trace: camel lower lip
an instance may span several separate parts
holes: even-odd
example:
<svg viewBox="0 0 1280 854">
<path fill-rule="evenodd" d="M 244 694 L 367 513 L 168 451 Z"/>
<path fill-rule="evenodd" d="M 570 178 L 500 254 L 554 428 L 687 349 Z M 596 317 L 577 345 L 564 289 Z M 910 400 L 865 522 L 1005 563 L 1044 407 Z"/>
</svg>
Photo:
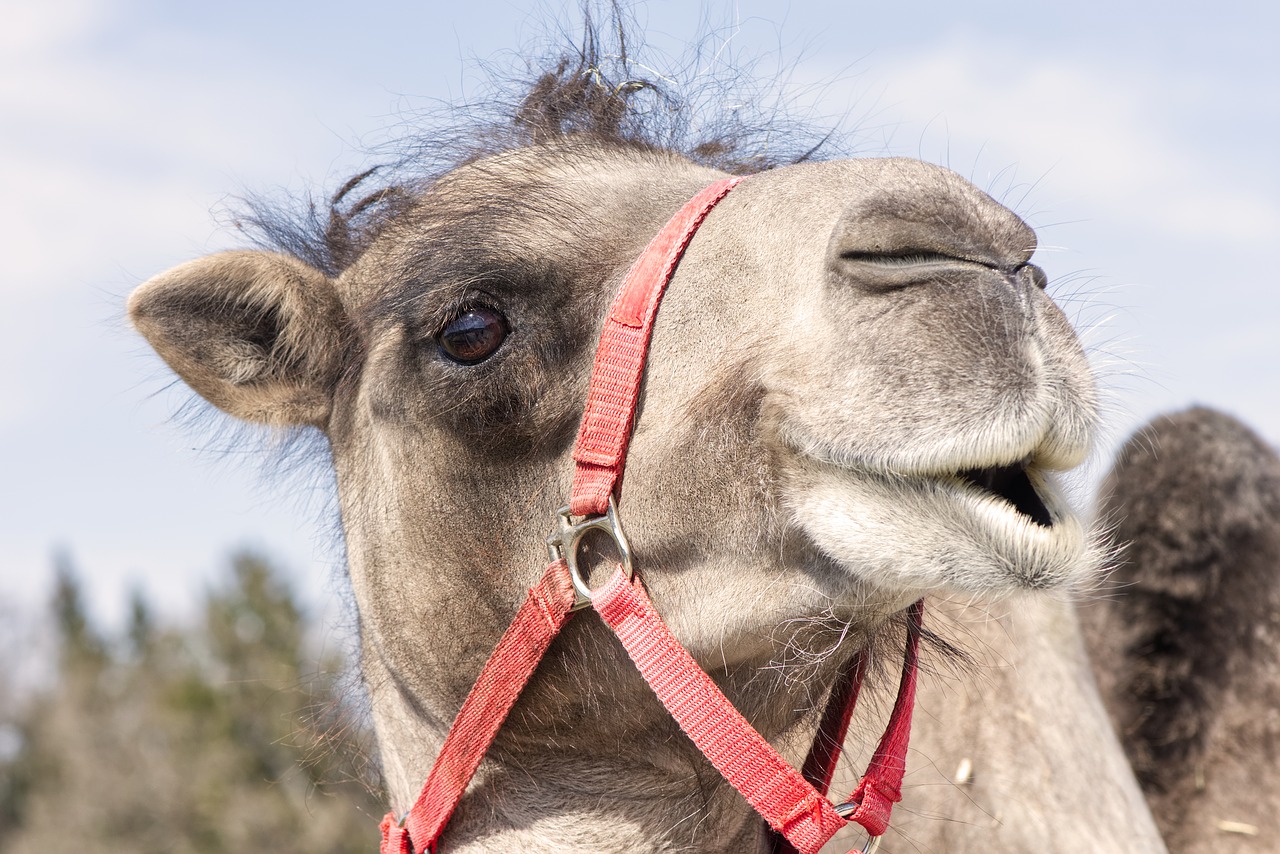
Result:
<svg viewBox="0 0 1280 854">
<path fill-rule="evenodd" d="M 908 472 L 875 467 L 833 465 L 810 458 L 798 467 L 784 497 L 799 525 L 819 548 L 856 577 L 914 593 L 939 588 L 1003 592 L 1019 589 L 1042 589 L 1071 584 L 1089 563 L 1089 538 L 1053 483 L 1037 465 L 1010 464 L 968 469 L 957 467 Z"/>
<path fill-rule="evenodd" d="M 959 500 L 973 507 L 975 498 L 987 511 L 980 514 L 981 518 L 1020 522 L 1030 526 L 1028 530 L 1050 530 L 1056 525 L 1061 508 L 1051 511 L 1050 506 L 1058 506 L 1049 487 L 1036 466 L 1026 461 L 1005 464 L 947 471 L 903 472 L 869 466 L 848 467 L 826 463 L 823 467 L 830 467 L 842 472 L 882 483 L 910 486 L 913 491 L 929 493 L 948 502 Z M 996 517 L 988 515 L 994 510 Z"/>
</svg>

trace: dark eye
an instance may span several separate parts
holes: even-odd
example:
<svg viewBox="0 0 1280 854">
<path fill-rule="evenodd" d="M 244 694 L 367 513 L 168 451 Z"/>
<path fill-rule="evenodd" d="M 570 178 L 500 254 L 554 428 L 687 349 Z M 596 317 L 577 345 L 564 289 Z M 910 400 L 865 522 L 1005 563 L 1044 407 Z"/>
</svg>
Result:
<svg viewBox="0 0 1280 854">
<path fill-rule="evenodd" d="M 465 365 L 475 364 L 491 356 L 501 345 L 509 333 L 507 321 L 501 313 L 488 307 L 477 307 L 468 310 L 447 325 L 439 336 L 439 347 L 444 354 L 452 360 Z"/>
</svg>

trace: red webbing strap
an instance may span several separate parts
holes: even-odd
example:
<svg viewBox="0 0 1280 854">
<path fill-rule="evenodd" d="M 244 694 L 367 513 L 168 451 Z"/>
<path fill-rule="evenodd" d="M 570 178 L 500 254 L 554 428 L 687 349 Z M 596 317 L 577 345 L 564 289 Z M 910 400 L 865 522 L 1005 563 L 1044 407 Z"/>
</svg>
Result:
<svg viewBox="0 0 1280 854">
<path fill-rule="evenodd" d="M 809 754 L 802 768 L 802 776 L 819 791 L 825 795 L 829 790 L 856 705 L 868 662 L 867 650 L 863 649 L 858 651 L 842 669 L 833 688 Z"/>
<path fill-rule="evenodd" d="M 383 819 L 381 854 L 409 854 L 433 851 L 443 830 L 495 736 L 534 670 L 569 616 L 574 594 L 564 561 L 551 562 L 538 583 L 529 589 L 528 595 L 483 668 L 456 717 L 419 796 L 400 827 L 392 813 Z"/>
<path fill-rule="evenodd" d="M 632 428 L 653 323 L 660 299 L 679 259 L 705 216 L 742 178 L 729 178 L 709 185 L 687 202 L 660 230 L 630 268 L 605 321 L 594 364 L 586 406 L 574 452 L 576 465 L 570 503 L 574 516 L 602 515 L 606 512 L 609 496 L 615 493 L 620 481 Z"/>
<path fill-rule="evenodd" d="M 725 697 L 663 623 L 638 580 L 630 580 L 621 569 L 592 596 L 593 607 L 617 635 L 650 687 L 695 745 L 776 831 L 784 835 L 801 854 L 815 854 L 845 823 L 828 800 L 819 793 L 760 736 Z"/>
<path fill-rule="evenodd" d="M 639 581 L 620 571 L 591 597 L 594 608 L 617 635 L 660 700 L 713 765 L 799 854 L 815 854 L 846 822 L 820 791 L 780 757 L 735 709 L 662 622 Z M 603 515 L 621 477 L 654 317 L 666 284 L 699 223 L 740 178 L 712 184 L 679 210 L 631 268 L 605 322 L 577 444 L 571 511 L 576 516 Z M 389 814 L 382 824 L 382 854 L 423 854 L 434 851 L 443 829 L 515 701 L 569 615 L 574 596 L 564 561 L 554 561 L 531 591 L 483 669 L 453 723 L 424 787 L 401 825 Z M 892 803 L 899 801 L 915 686 L 917 649 L 923 601 L 911 607 L 911 629 L 899 693 L 890 723 L 851 802 L 859 804 L 851 818 L 877 837 L 885 831 Z M 806 772 L 826 790 L 866 664 L 860 663 L 851 682 L 832 693 L 849 697 L 823 726 L 834 745 L 814 745 L 823 752 L 806 762 Z"/>
<path fill-rule="evenodd" d="M 857 701 L 864 676 L 868 659 L 865 650 L 859 650 L 843 666 L 831 691 L 818 729 L 801 771 L 803 778 L 825 797 L 829 791 Z M 769 854 L 797 854 L 796 848 L 782 835 L 770 829 Z"/>
<path fill-rule="evenodd" d="M 897 698 L 886 729 L 873 755 L 867 771 L 847 801 L 859 805 L 849 818 L 863 826 L 872 836 L 881 836 L 888 827 L 893 805 L 902 799 L 901 789 L 906 769 L 906 760 L 918 671 L 918 649 L 922 626 L 924 603 L 922 598 L 908 608 L 908 633 L 903 667 Z"/>
<path fill-rule="evenodd" d="M 381 835 L 380 854 L 413 854 L 413 848 L 407 831 L 404 826 L 398 823 L 394 813 L 388 813 L 382 820 L 380 827 Z"/>
<path fill-rule="evenodd" d="M 892 804 L 901 800 L 901 786 L 905 771 L 905 756 L 908 744 L 918 663 L 918 643 L 922 625 L 924 600 L 920 599 L 908 611 L 908 635 L 898 696 L 888 724 L 866 773 L 846 803 L 858 803 L 859 807 L 848 819 L 860 823 L 872 836 L 882 835 L 887 829 Z M 824 795 L 828 792 L 857 701 L 869 658 L 865 649 L 857 652 L 842 669 L 829 697 L 819 728 L 802 770 L 805 779 Z M 771 850 L 772 854 L 796 854 L 796 848 L 775 832 Z M 868 805 L 863 793 L 867 788 L 877 793 L 889 792 L 888 798 L 882 795 L 871 799 L 875 807 Z"/>
<path fill-rule="evenodd" d="M 630 269 L 606 319 L 595 362 L 586 407 L 575 450 L 575 470 L 571 500 L 572 512 L 577 516 L 603 515 L 621 478 L 654 318 L 661 296 L 683 252 L 707 213 L 742 179 L 732 177 L 706 187 L 682 207 L 658 233 Z M 410 854 L 433 851 L 443 829 L 523 687 L 568 617 L 574 594 L 564 561 L 554 561 L 533 588 L 485 666 L 454 721 L 422 791 L 402 823 L 390 814 L 382 821 L 382 854 Z"/>
</svg>

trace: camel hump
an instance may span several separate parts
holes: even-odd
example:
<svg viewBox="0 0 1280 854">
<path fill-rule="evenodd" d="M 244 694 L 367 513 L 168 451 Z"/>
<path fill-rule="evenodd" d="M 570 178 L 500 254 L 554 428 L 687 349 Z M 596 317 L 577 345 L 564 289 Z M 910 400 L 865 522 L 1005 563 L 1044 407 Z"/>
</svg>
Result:
<svg viewBox="0 0 1280 854">
<path fill-rule="evenodd" d="M 1258 713 L 1280 708 L 1280 688 L 1273 675 L 1280 670 L 1280 458 L 1272 447 L 1233 416 L 1207 408 L 1195 407 L 1154 420 L 1125 442 L 1105 483 L 1099 508 L 1102 520 L 1112 526 L 1122 551 L 1105 596 L 1083 609 L 1089 644 L 1106 702 L 1171 850 L 1187 850 L 1228 836 L 1243 846 L 1231 850 L 1270 850 L 1280 836 L 1280 786 L 1270 771 L 1280 760 L 1280 715 Z"/>
<path fill-rule="evenodd" d="M 1274 581 L 1274 572 L 1256 561 L 1258 539 L 1274 538 L 1280 519 L 1280 458 L 1270 446 L 1236 418 L 1216 410 L 1199 406 L 1158 418 L 1134 434 L 1122 448 L 1103 489 L 1103 518 L 1117 525 L 1117 538 L 1127 545 L 1122 578 L 1152 592 L 1161 592 L 1177 599 L 1209 600 L 1247 587 L 1250 583 Z"/>
</svg>

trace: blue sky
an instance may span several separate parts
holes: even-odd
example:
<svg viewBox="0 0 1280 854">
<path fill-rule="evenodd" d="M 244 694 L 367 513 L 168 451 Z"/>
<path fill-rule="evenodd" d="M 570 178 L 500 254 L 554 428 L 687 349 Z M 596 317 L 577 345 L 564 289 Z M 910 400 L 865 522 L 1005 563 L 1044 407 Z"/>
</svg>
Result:
<svg viewBox="0 0 1280 854">
<path fill-rule="evenodd" d="M 141 588 L 170 613 L 185 613 L 234 546 L 255 545 L 289 565 L 316 608 L 330 608 L 339 554 L 325 478 L 305 473 L 263 477 L 262 455 L 240 448 L 223 430 L 186 427 L 172 418 L 188 397 L 122 320 L 123 298 L 134 285 L 175 263 L 243 242 L 226 224 L 235 197 L 250 192 L 327 192 L 368 161 L 367 151 L 393 138 L 435 101 L 475 98 L 483 91 L 482 61 L 508 67 L 521 46 L 539 37 L 547 19 L 574 20 L 573 7 L 481 0 L 449 4 L 424 2 L 175 4 L 158 0 L 0 0 L 0 228 L 6 256 L 0 287 L 8 307 L 0 321 L 0 618 L 33 611 L 49 595 L 53 551 L 69 550 L 102 617 L 118 620 L 130 588 Z M 713 28 L 711 57 L 759 60 L 757 74 L 787 74 L 796 103 L 834 121 L 846 116 L 858 154 L 916 156 L 953 167 L 1024 215 L 1041 233 L 1040 260 L 1086 339 L 1109 395 L 1100 460 L 1130 428 L 1156 412 L 1204 401 L 1241 415 L 1274 444 L 1280 440 L 1280 292 L 1273 267 L 1280 244 L 1280 50 L 1280 6 L 1225 1 L 1186 10 L 1164 3 L 712 3 L 654 0 L 636 9 L 657 59 L 677 55 L 705 19 Z"/>
</svg>

